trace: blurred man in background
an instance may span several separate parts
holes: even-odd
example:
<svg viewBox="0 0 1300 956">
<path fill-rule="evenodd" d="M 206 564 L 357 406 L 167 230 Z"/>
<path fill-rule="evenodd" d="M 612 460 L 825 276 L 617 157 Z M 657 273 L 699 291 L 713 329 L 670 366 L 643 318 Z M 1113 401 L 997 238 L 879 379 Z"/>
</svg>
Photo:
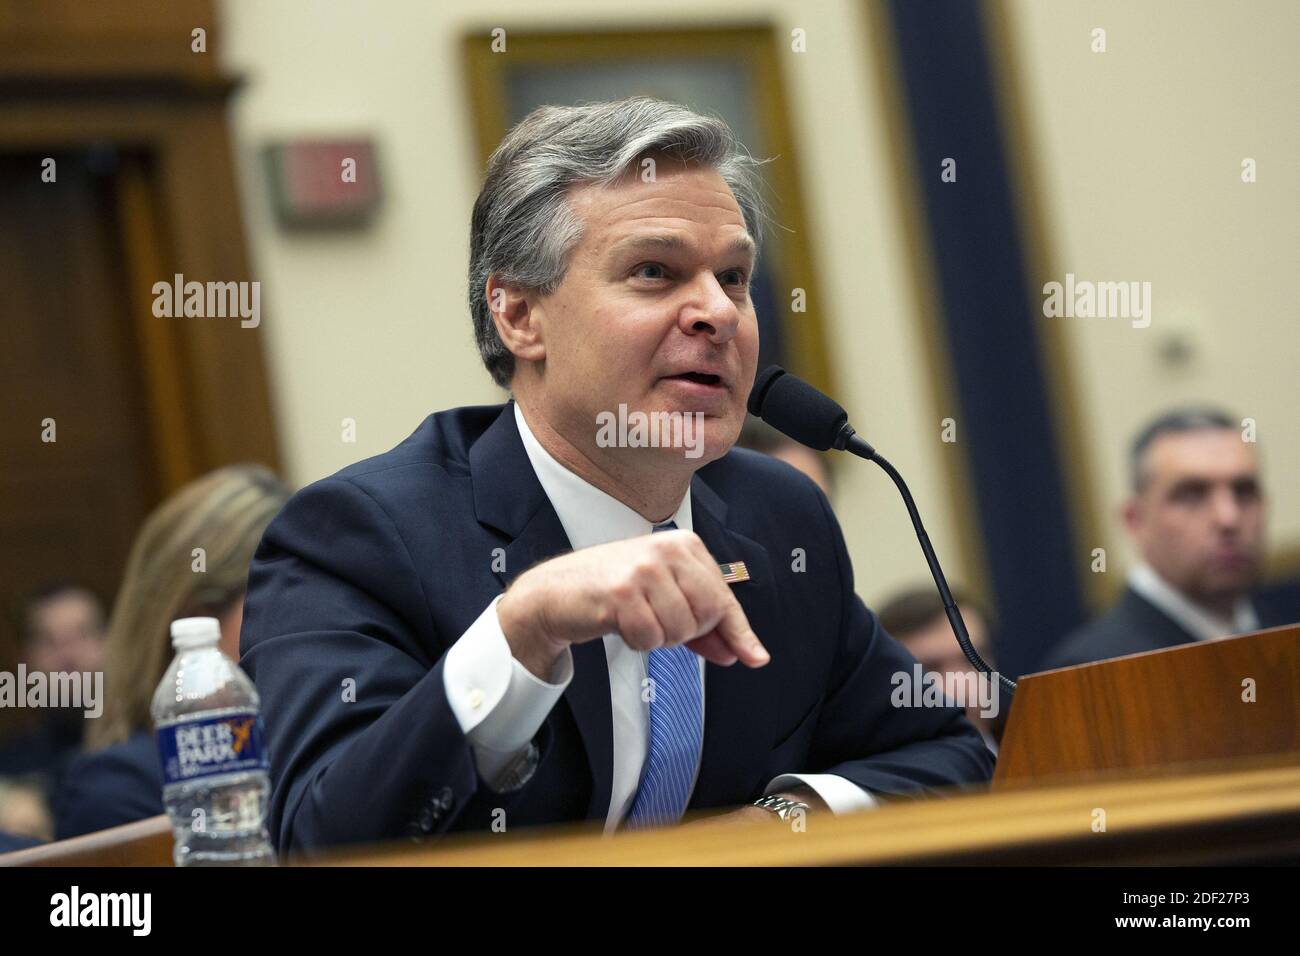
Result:
<svg viewBox="0 0 1300 956">
<path fill-rule="evenodd" d="M 12 849 L 52 837 L 52 823 L 49 802 L 80 747 L 85 726 L 84 709 L 48 707 L 23 714 L 27 719 L 17 734 L 0 744 L 0 849 Z M 16 616 L 20 638 L 20 659 L 28 674 L 42 673 L 48 675 L 94 672 L 102 670 L 105 639 L 105 613 L 100 599 L 86 586 L 71 580 L 54 580 L 34 590 L 19 603 Z"/>
<path fill-rule="evenodd" d="M 105 614 L 100 598 L 79 582 L 60 580 L 44 585 L 26 597 L 19 607 L 18 616 L 22 660 L 28 673 L 54 674 L 96 672 L 102 669 L 105 638 Z M 76 708 L 50 708 L 40 712 L 36 724 L 0 747 L 0 776 L 35 774 L 44 779 L 47 792 L 52 792 L 63 769 L 80 747 L 84 726 L 83 710 Z"/>
<path fill-rule="evenodd" d="M 956 683 L 969 681 L 977 672 L 966 658 L 956 638 L 939 595 L 933 586 L 923 585 L 905 590 L 882 603 L 878 612 L 882 627 L 902 644 L 921 664 L 925 672 L 940 674 L 946 692 L 953 697 Z M 964 594 L 954 593 L 954 599 L 960 610 L 972 644 L 982 659 L 992 667 L 997 667 L 992 652 L 990 617 Z M 965 709 L 967 717 L 980 733 L 991 752 L 996 753 L 1005 721 L 1005 707 L 999 707 L 996 714 L 985 715 L 977 701 L 968 698 Z"/>
<path fill-rule="evenodd" d="M 1122 510 L 1123 522 L 1142 559 L 1128 574 L 1127 585 L 1116 606 L 1068 637 L 1047 660 L 1047 667 L 1063 667 L 1204 640 L 1213 640 L 1287 622 L 1289 616 L 1251 597 L 1260 582 L 1263 567 L 1266 512 L 1255 443 L 1244 439 L 1240 420 L 1218 410 L 1193 408 L 1167 412 L 1140 431 L 1130 451 L 1131 493 Z"/>
<path fill-rule="evenodd" d="M 822 454 L 792 439 L 761 420 L 751 415 L 747 417 L 737 442 L 738 446 L 763 453 L 789 464 L 810 478 L 830 500 L 834 500 L 832 474 Z"/>
</svg>

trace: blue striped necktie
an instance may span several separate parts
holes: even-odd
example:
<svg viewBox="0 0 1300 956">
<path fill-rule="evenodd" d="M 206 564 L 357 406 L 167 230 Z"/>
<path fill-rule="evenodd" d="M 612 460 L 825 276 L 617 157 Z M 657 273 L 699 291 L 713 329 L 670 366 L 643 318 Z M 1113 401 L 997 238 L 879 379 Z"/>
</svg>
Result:
<svg viewBox="0 0 1300 956">
<path fill-rule="evenodd" d="M 678 822 L 682 816 L 689 801 L 702 744 L 703 712 L 703 691 L 697 656 L 684 645 L 650 650 L 648 657 L 648 674 L 652 691 L 649 703 L 650 729 L 649 746 L 638 789 L 625 821 L 626 826 L 633 829 Z M 654 532 L 677 529 L 675 523 L 670 521 L 652 528 Z"/>
</svg>

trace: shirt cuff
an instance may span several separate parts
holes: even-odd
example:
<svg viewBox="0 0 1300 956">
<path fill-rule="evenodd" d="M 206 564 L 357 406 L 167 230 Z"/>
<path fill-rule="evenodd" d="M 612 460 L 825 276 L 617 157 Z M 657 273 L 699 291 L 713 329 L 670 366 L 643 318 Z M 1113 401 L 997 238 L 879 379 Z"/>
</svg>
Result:
<svg viewBox="0 0 1300 956">
<path fill-rule="evenodd" d="M 572 653 L 568 646 L 557 660 L 547 682 L 537 678 L 512 655 L 497 616 L 498 595 L 447 652 L 444 664 L 444 685 L 451 708 L 468 739 L 474 747 L 501 757 L 515 754 L 533 739 L 574 676 Z"/>
<path fill-rule="evenodd" d="M 770 782 L 764 792 L 764 796 L 777 792 L 788 790 L 793 786 L 801 784 L 810 788 L 823 800 L 834 814 L 842 814 L 874 808 L 879 804 L 870 793 L 843 777 L 835 774 L 783 774 Z"/>
</svg>

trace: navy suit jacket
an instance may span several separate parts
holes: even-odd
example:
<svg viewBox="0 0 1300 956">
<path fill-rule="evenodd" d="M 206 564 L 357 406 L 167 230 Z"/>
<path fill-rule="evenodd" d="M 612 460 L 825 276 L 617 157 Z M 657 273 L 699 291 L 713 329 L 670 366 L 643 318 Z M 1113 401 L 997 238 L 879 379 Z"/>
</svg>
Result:
<svg viewBox="0 0 1300 956">
<path fill-rule="evenodd" d="M 1044 670 L 1071 666 L 1196 642 L 1197 638 L 1167 614 L 1130 587 L 1126 587 L 1116 605 L 1066 637 L 1050 654 L 1040 669 Z M 1292 622 L 1297 618 L 1289 609 L 1277 602 L 1256 596 L 1253 601 L 1262 629 Z"/>
<path fill-rule="evenodd" d="M 394 450 L 351 466 L 298 492 L 266 530 L 250 569 L 241 638 L 242 662 L 260 692 L 271 767 L 270 828 L 280 851 L 488 828 L 498 807 L 510 827 L 604 818 L 610 801 L 613 757 L 610 689 L 603 641 L 574 645 L 574 678 L 536 736 L 541 760 L 533 777 L 515 792 L 496 793 L 477 775 L 474 756 L 445 694 L 442 663 L 449 648 L 517 574 L 572 547 L 535 474 L 508 404 L 437 412 Z M 832 772 L 885 796 L 986 781 L 993 762 L 979 735 L 956 708 L 893 708 L 891 676 L 915 663 L 854 594 L 852 572 L 841 532 L 825 497 L 810 480 L 781 462 L 746 450 L 734 450 L 697 472 L 691 483 L 693 528 L 718 562 L 745 561 L 752 578 L 733 590 L 772 660 L 762 668 L 706 666 L 704 740 L 692 809 L 740 805 L 758 798 L 771 778 L 783 772 Z"/>
<path fill-rule="evenodd" d="M 68 768 L 53 802 L 55 821 L 55 838 L 60 840 L 152 817 L 165 812 L 162 796 L 162 772 L 157 746 L 152 732 L 142 729 L 134 732 L 126 741 L 80 755 Z"/>
</svg>

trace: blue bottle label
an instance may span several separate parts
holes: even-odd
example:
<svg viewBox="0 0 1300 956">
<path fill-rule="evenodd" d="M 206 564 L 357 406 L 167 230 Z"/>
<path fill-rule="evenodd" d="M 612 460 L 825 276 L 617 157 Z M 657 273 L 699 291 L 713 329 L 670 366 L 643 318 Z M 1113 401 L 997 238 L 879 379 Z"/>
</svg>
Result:
<svg viewBox="0 0 1300 956">
<path fill-rule="evenodd" d="M 163 772 L 164 786 L 224 774 L 267 769 L 261 722 L 255 711 L 244 711 L 204 717 L 180 722 L 159 728 L 156 733 Z"/>
</svg>

